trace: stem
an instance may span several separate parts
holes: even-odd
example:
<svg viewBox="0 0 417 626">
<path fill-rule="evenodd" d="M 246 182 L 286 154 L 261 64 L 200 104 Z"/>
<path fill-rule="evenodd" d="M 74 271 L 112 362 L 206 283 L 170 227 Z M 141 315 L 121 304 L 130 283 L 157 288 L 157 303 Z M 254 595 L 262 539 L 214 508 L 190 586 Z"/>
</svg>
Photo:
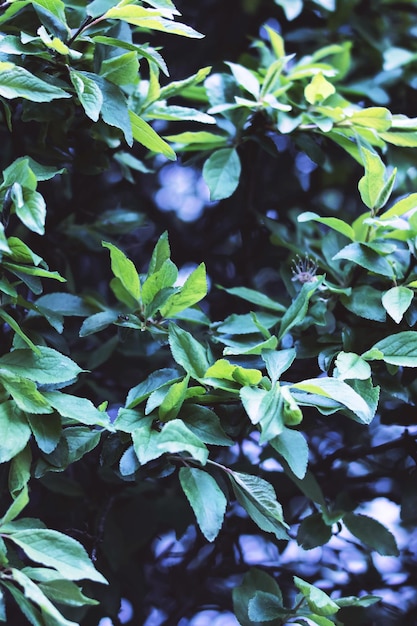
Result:
<svg viewBox="0 0 417 626">
<path fill-rule="evenodd" d="M 97 18 L 94 18 L 90 16 L 85 19 L 85 20 L 70 39 L 67 43 L 68 47 L 70 47 L 74 42 L 83 32 L 89 28 L 90 28 L 98 23 L 104 19 L 105 19 L 103 15 Z"/>
</svg>

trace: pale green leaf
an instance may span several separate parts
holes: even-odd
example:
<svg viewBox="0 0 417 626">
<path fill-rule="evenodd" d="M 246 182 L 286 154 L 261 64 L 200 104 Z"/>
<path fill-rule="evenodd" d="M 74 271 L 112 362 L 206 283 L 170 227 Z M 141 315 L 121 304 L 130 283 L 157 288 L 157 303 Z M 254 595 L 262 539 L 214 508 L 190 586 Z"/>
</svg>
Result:
<svg viewBox="0 0 417 626">
<path fill-rule="evenodd" d="M 306 86 L 304 91 L 305 97 L 308 102 L 313 105 L 317 103 L 325 101 L 328 97 L 334 94 L 336 90 L 333 84 L 329 82 L 321 72 L 314 75 L 310 83 Z"/>
<path fill-rule="evenodd" d="M 190 377 L 186 376 L 182 381 L 174 383 L 170 386 L 168 391 L 159 407 L 158 412 L 159 419 L 164 422 L 175 419 L 180 411 L 183 403 L 186 397 L 186 393 Z"/>
<path fill-rule="evenodd" d="M 396 202 L 393 206 L 383 213 L 380 217 L 381 220 L 389 219 L 393 217 L 403 216 L 406 213 L 414 211 L 417 207 L 417 193 L 412 193 L 403 198 Z"/>
<path fill-rule="evenodd" d="M 32 74 L 24 68 L 5 61 L 0 61 L 0 96 L 8 99 L 12 99 L 20 97 L 35 102 L 49 102 L 54 99 L 71 98 L 70 94 L 58 87 L 44 81 Z"/>
<path fill-rule="evenodd" d="M 313 277 L 313 281 L 304 283 L 299 293 L 287 310 L 282 319 L 279 332 L 278 339 L 281 339 L 293 327 L 303 322 L 307 313 L 309 301 L 311 297 L 321 284 L 322 284 L 323 278 Z"/>
<path fill-rule="evenodd" d="M 159 434 L 156 440 L 156 446 L 160 454 L 167 453 L 175 454 L 179 452 L 187 452 L 196 460 L 205 466 L 208 456 L 208 451 L 204 443 L 179 419 L 175 419 L 166 423 Z"/>
<path fill-rule="evenodd" d="M 239 64 L 228 62 L 225 63 L 229 66 L 236 81 L 241 87 L 252 95 L 258 101 L 260 94 L 260 84 L 258 80 L 255 76 L 250 70 L 243 66 Z"/>
<path fill-rule="evenodd" d="M 385 309 L 390 316 L 397 324 L 400 323 L 403 318 L 404 314 L 410 306 L 414 296 L 414 292 L 406 287 L 402 286 L 396 286 L 384 293 L 382 297 L 382 303 Z"/>
<path fill-rule="evenodd" d="M 214 152 L 205 163 L 203 167 L 203 177 L 210 191 L 210 197 L 212 201 L 220 200 L 231 196 L 238 186 L 241 172 L 241 163 L 237 151 L 233 148 L 224 148 Z"/>
<path fill-rule="evenodd" d="M 267 309 L 279 312 L 285 312 L 287 308 L 283 306 L 283 305 L 264 294 L 256 290 L 244 287 L 238 287 L 226 288 L 219 286 L 223 290 L 232 295 L 234 295 L 259 306 Z"/>
<path fill-rule="evenodd" d="M 29 498 L 27 486 L 25 485 L 9 507 L 6 512 L 0 520 L 0 527 L 11 522 L 19 515 L 29 502 Z"/>
<path fill-rule="evenodd" d="M 160 308 L 161 315 L 166 318 L 173 317 L 185 309 L 197 303 L 205 297 L 208 290 L 205 264 L 201 263 L 188 277 L 178 293 L 172 294 Z"/>
<path fill-rule="evenodd" d="M 350 121 L 354 124 L 360 126 L 369 127 L 379 132 L 387 131 L 391 127 L 392 121 L 392 114 L 387 108 L 381 107 L 369 107 L 354 112 L 350 117 Z"/>
<path fill-rule="evenodd" d="M 322 377 L 323 378 L 310 379 L 291 385 L 295 389 L 299 389 L 313 394 L 322 395 L 335 400 L 353 412 L 360 420 L 363 424 L 369 424 L 372 420 L 374 416 L 374 410 L 353 388 L 343 381 L 334 378 Z"/>
<path fill-rule="evenodd" d="M 80 102 L 87 116 L 95 122 L 98 120 L 103 102 L 103 95 L 99 87 L 95 81 L 91 79 L 87 73 L 71 69 L 70 72 L 71 81 L 75 89 Z"/>
<path fill-rule="evenodd" d="M 304 212 L 297 217 L 299 222 L 315 221 L 326 225 L 332 229 L 340 233 L 345 236 L 352 241 L 356 240 L 355 239 L 355 233 L 351 225 L 338 218 L 332 217 L 321 217 L 313 212 Z"/>
<path fill-rule="evenodd" d="M 137 302 L 139 302 L 141 290 L 139 276 L 135 266 L 131 260 L 127 258 L 125 254 L 118 248 L 112 244 L 107 242 L 102 242 L 103 247 L 109 249 L 110 253 L 112 271 L 115 277 L 119 279 L 126 290 Z"/>
<path fill-rule="evenodd" d="M 58 610 L 47 597 L 36 583 L 35 583 L 20 570 L 19 569 L 11 568 L 11 574 L 13 578 L 20 586 L 24 591 L 26 598 L 32 602 L 40 608 L 44 618 L 50 622 L 53 620 L 54 626 L 77 626 L 77 623 L 66 619 Z"/>
<path fill-rule="evenodd" d="M 306 599 L 310 610 L 315 613 L 322 616 L 333 615 L 341 608 L 324 592 L 317 587 L 296 576 L 294 578 L 294 582 L 296 586 L 304 596 Z"/>
<path fill-rule="evenodd" d="M 365 174 L 360 180 L 358 186 L 363 203 L 372 210 L 378 208 L 377 202 L 385 183 L 385 167 L 381 159 L 378 154 L 367 149 L 361 146 L 360 149 L 362 155 Z"/>
<path fill-rule="evenodd" d="M 16 405 L 13 400 L 0 403 L 0 439 L 1 443 L 0 450 L 0 464 L 9 461 L 16 455 L 24 449 L 31 435 L 31 431 L 24 414 Z"/>
<path fill-rule="evenodd" d="M 370 378 L 371 374 L 371 369 L 368 363 L 361 357 L 358 354 L 350 352 L 340 352 L 335 361 L 335 365 L 338 371 L 333 375 L 341 380 L 350 379 L 357 379 L 364 380 Z"/>
<path fill-rule="evenodd" d="M 281 433 L 277 436 L 269 441 L 270 445 L 285 459 L 294 475 L 299 479 L 303 479 L 307 471 L 308 459 L 308 447 L 305 437 L 298 431 L 284 427 Z"/>
<path fill-rule="evenodd" d="M 23 201 L 21 205 L 15 205 L 15 210 L 16 214 L 25 226 L 32 231 L 43 236 L 44 232 L 45 221 L 46 215 L 46 206 L 45 201 L 41 194 L 35 191 L 25 189 L 23 192 Z"/>
<path fill-rule="evenodd" d="M 74 380 L 79 373 L 83 371 L 76 363 L 69 358 L 53 349 L 45 346 L 38 346 L 38 354 L 28 349 L 18 349 L 6 354 L 0 358 L 0 367 L 4 368 L 18 375 L 41 384 L 46 384 L 63 383 Z"/>
<path fill-rule="evenodd" d="M 50 404 L 61 416 L 83 424 L 111 429 L 111 427 L 107 413 L 96 408 L 88 398 L 74 396 L 57 391 L 44 392 L 45 397 Z"/>
<path fill-rule="evenodd" d="M 132 128 L 133 138 L 140 143 L 153 152 L 160 153 L 162 154 L 171 160 L 176 160 L 176 155 L 174 151 L 156 132 L 150 125 L 150 124 L 140 117 L 133 111 L 129 110 L 129 116 Z"/>
<path fill-rule="evenodd" d="M 184 492 L 187 497 L 194 512 L 199 526 L 202 532 L 208 541 L 214 541 L 218 534 L 221 528 L 225 514 L 227 501 L 225 496 L 214 478 L 208 473 L 197 468 L 183 467 L 179 473 L 180 482 Z"/>
<path fill-rule="evenodd" d="M 413 331 L 405 331 L 386 337 L 372 346 L 369 350 L 362 355 L 363 358 L 369 360 L 382 360 L 389 364 L 398 366 L 409 367 L 417 367 L 417 332 Z"/>
<path fill-rule="evenodd" d="M 288 527 L 283 518 L 282 508 L 277 499 L 272 485 L 260 477 L 230 470 L 226 473 L 232 484 L 233 490 L 238 501 L 255 523 L 263 530 L 274 534 L 278 540 L 288 539 L 286 528 Z"/>
<path fill-rule="evenodd" d="M 207 352 L 203 345 L 198 342 L 190 333 L 171 323 L 169 326 L 169 343 L 172 354 L 176 362 L 184 368 L 186 372 L 196 379 L 203 378 L 210 364 L 207 357 Z"/>
<path fill-rule="evenodd" d="M 21 548 L 29 558 L 36 562 L 55 569 L 64 577 L 70 580 L 79 580 L 86 579 L 102 583 L 107 582 L 103 576 L 95 569 L 82 545 L 73 538 L 51 529 L 32 529 L 14 531 L 8 534 L 8 538 Z"/>
</svg>

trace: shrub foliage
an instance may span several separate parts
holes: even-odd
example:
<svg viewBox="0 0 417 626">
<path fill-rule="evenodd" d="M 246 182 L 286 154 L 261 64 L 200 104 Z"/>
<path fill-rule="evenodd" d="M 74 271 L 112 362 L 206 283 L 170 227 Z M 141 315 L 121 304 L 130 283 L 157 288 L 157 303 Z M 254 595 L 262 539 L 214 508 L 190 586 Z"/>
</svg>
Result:
<svg viewBox="0 0 417 626">
<path fill-rule="evenodd" d="M 137 625 L 153 614 L 164 624 L 185 623 L 206 608 L 234 616 L 243 625 L 383 623 L 413 620 L 413 605 L 406 599 L 389 613 L 386 586 L 407 589 L 417 568 L 406 539 L 416 524 L 414 407 L 417 391 L 413 370 L 417 364 L 416 179 L 417 120 L 408 109 L 406 97 L 415 90 L 415 50 L 404 47 L 417 30 L 413 4 L 379 0 L 369 3 L 283 0 L 235 3 L 237 12 L 265 25 L 229 57 L 216 57 L 212 17 L 206 37 L 185 22 L 171 0 L 70 0 L 13 0 L 0 5 L 1 184 L 0 189 L 0 470 L 2 497 L 0 528 L 0 621 L 45 626 L 96 625 L 104 615 L 117 622 L 121 599 L 129 601 Z M 180 185 L 185 172 L 194 177 L 194 196 L 209 190 L 199 217 L 182 220 L 180 204 L 191 201 Z M 376 555 L 395 557 L 398 587 L 390 580 Z M 179 213 L 161 211 L 160 191 L 170 189 Z M 191 57 L 201 45 L 214 65 L 195 69 Z M 400 508 L 400 529 L 386 522 L 391 507 Z M 266 552 L 257 559 L 247 553 L 250 539 Z M 361 563 L 360 576 L 350 565 L 355 559 Z"/>
</svg>

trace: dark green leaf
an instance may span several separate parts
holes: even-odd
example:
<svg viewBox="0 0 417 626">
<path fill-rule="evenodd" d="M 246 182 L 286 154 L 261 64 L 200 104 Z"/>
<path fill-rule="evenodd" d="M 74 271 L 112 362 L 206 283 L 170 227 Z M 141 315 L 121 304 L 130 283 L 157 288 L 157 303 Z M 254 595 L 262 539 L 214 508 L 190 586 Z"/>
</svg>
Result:
<svg viewBox="0 0 417 626">
<path fill-rule="evenodd" d="M 383 556 L 398 556 L 399 552 L 394 536 L 386 527 L 376 520 L 365 515 L 352 513 L 347 513 L 343 518 L 344 523 L 350 532 L 362 542 Z"/>
</svg>

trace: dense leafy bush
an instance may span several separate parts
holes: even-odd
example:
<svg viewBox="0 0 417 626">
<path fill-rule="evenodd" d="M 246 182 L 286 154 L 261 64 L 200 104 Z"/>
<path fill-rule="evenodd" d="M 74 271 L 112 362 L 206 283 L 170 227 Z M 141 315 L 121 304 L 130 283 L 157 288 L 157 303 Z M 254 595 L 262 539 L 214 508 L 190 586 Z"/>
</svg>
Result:
<svg viewBox="0 0 417 626">
<path fill-rule="evenodd" d="M 201 13 L 184 5 L 184 24 L 171 0 L 111 1 L 14 0 L 0 5 L 1 186 L 0 252 L 1 256 L 0 455 L 2 506 L 0 525 L 0 621 L 39 626 L 97 625 L 106 616 L 115 624 L 129 621 L 119 606 L 128 606 L 133 624 L 197 624 L 197 617 L 217 615 L 223 624 L 284 624 L 415 623 L 416 601 L 408 592 L 417 568 L 413 550 L 416 516 L 415 368 L 417 363 L 416 179 L 417 120 L 408 109 L 407 96 L 415 90 L 415 50 L 403 47 L 417 33 L 417 20 L 413 3 L 305 1 L 235 2 L 243 21 L 227 31 L 228 45 L 218 46 L 230 15 L 216 0 L 201 3 Z M 196 68 L 194 54 L 214 66 Z M 248 25 L 257 28 L 243 44 Z"/>
</svg>

